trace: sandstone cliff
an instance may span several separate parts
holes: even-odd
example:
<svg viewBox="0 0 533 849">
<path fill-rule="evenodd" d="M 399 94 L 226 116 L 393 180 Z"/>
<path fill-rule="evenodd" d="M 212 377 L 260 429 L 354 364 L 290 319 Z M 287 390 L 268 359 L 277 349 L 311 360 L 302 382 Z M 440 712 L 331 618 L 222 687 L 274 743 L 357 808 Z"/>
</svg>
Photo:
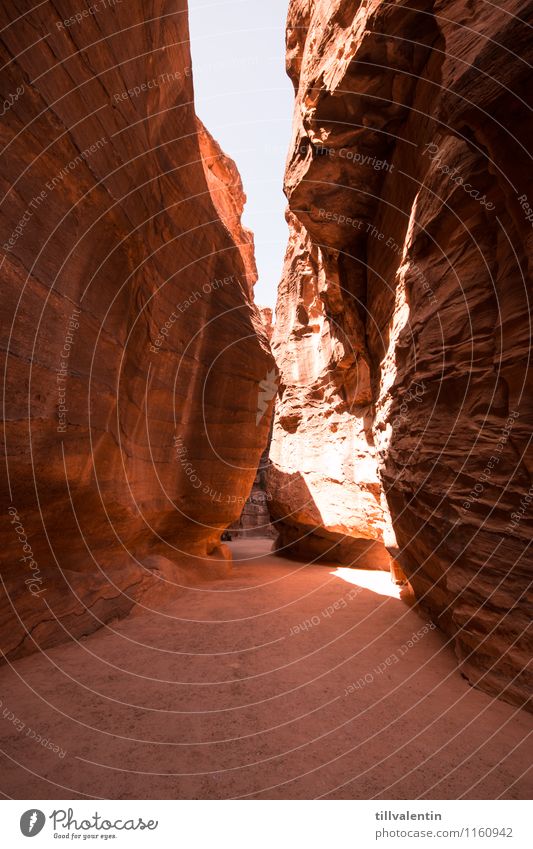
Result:
<svg viewBox="0 0 533 849">
<path fill-rule="evenodd" d="M 270 463 L 269 458 L 272 430 L 271 426 L 266 446 L 260 459 L 257 471 L 250 494 L 242 503 L 242 511 L 238 521 L 233 523 L 229 528 L 232 538 L 240 538 L 253 536 L 258 537 L 277 538 L 277 533 L 271 523 L 269 504 L 270 496 L 267 491 L 267 476 Z M 271 308 L 258 305 L 257 307 L 265 334 L 270 342 L 273 332 L 273 314 Z M 277 390 L 277 380 L 273 370 L 263 384 L 265 401 L 270 400 L 275 397 Z M 262 416 L 262 410 L 258 410 L 258 416 Z"/>
<path fill-rule="evenodd" d="M 229 529 L 232 539 L 237 539 L 253 537 L 276 539 L 277 535 L 276 530 L 272 524 L 269 507 L 270 496 L 267 491 L 267 478 L 269 462 L 270 441 L 261 458 L 250 494 L 243 504 L 241 514 L 238 521 L 232 524 Z"/>
<path fill-rule="evenodd" d="M 250 295 L 255 276 L 252 238 L 239 224 L 244 198 L 237 171 L 198 121 L 194 109 L 186 2 L 103 3 L 90 13 L 71 0 L 36 5 L 29 2 L 2 4 L 0 50 L 3 72 L 1 203 L 4 388 L 4 445 L 7 461 L 1 540 L 4 554 L 1 647 L 10 656 L 91 631 L 160 585 L 162 596 L 196 569 L 209 568 L 206 556 L 217 550 L 221 530 L 238 517 L 243 493 L 249 493 L 268 434 L 271 402 L 257 424 L 259 385 L 273 366 L 267 340 Z"/>
<path fill-rule="evenodd" d="M 271 457 L 271 506 L 285 546 L 302 553 L 340 556 L 357 563 L 388 548 L 405 570 L 421 604 L 453 639 L 462 670 L 473 684 L 522 704 L 531 690 L 526 668 L 531 649 L 529 616 L 533 503 L 531 438 L 533 399 L 529 363 L 531 310 L 528 297 L 533 197 L 527 139 L 531 134 L 527 60 L 532 3 L 516 0 L 494 5 L 481 0 L 353 3 L 346 0 L 292 0 L 288 16 L 287 67 L 295 87 L 294 131 L 285 179 L 291 233 L 279 295 L 273 348 L 281 373 Z"/>
</svg>

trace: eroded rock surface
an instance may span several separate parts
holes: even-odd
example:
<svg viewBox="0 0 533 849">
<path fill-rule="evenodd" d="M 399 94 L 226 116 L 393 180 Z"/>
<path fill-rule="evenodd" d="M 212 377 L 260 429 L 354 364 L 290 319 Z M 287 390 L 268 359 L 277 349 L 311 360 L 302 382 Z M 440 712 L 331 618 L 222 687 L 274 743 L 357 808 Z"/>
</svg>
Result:
<svg viewBox="0 0 533 849">
<path fill-rule="evenodd" d="M 206 558 L 217 549 L 221 530 L 239 516 L 239 496 L 249 491 L 267 438 L 272 401 L 257 423 L 258 387 L 273 366 L 267 339 L 250 294 L 255 277 L 252 236 L 239 224 L 244 197 L 237 171 L 195 117 L 186 2 L 153 0 L 140 4 L 110 4 L 78 20 L 79 4 L 63 0 L 57 3 L 4 3 L 0 12 L 4 110 L 0 130 L 3 332 L 5 415 L 3 434 L 8 482 L 1 531 L 6 592 L 1 603 L 1 650 L 11 656 L 88 632 L 131 608 L 135 599 L 167 594 L 190 573 L 213 572 Z"/>
<path fill-rule="evenodd" d="M 267 479 L 270 462 L 269 458 L 272 432 L 272 428 L 270 428 L 267 444 L 260 459 L 257 471 L 250 494 L 244 502 L 239 520 L 233 524 L 229 529 L 232 538 L 263 537 L 274 539 L 278 536 L 271 522 L 269 502 L 272 497 L 267 490 Z M 271 308 L 257 305 L 258 310 L 267 338 L 271 340 L 273 333 L 273 316 Z M 261 385 L 263 389 L 264 403 L 268 403 L 270 397 L 275 397 L 277 389 L 277 377 L 273 369 Z M 258 417 L 263 416 L 263 404 L 258 411 Z"/>
<path fill-rule="evenodd" d="M 473 684 L 522 704 L 532 690 L 526 667 L 531 651 L 530 622 L 533 510 L 531 431 L 533 423 L 531 373 L 528 367 L 531 310 L 529 305 L 533 191 L 527 140 L 531 133 L 528 79 L 530 2 L 486 3 L 481 0 L 404 3 L 292 0 L 288 17 L 287 64 L 296 92 L 294 131 L 285 179 L 291 233 L 279 295 L 273 348 L 281 373 L 271 455 L 272 509 L 286 544 L 303 554 L 342 554 L 357 563 L 357 545 L 384 544 L 403 567 L 422 605 L 453 639 L 462 670 Z"/>
<path fill-rule="evenodd" d="M 253 537 L 275 539 L 277 535 L 271 520 L 269 505 L 270 495 L 267 491 L 267 478 L 269 463 L 270 440 L 260 461 L 250 494 L 244 503 L 240 517 L 229 529 L 232 539 L 237 539 Z"/>
</svg>

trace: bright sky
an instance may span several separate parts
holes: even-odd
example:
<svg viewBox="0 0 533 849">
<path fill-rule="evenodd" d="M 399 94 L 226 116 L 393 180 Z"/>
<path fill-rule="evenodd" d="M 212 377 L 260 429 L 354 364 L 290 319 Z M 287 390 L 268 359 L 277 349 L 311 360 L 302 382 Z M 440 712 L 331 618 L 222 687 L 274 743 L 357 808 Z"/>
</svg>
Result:
<svg viewBox="0 0 533 849">
<path fill-rule="evenodd" d="M 285 28 L 288 0 L 189 0 L 189 11 L 196 109 L 198 115 L 228 155 L 234 159 L 242 177 L 247 199 L 243 222 L 254 231 L 259 279 L 255 287 L 255 300 L 259 305 L 274 306 L 287 238 L 287 229 L 284 217 L 286 202 L 282 189 L 284 166 L 290 139 L 293 102 L 293 88 L 285 72 Z"/>
</svg>

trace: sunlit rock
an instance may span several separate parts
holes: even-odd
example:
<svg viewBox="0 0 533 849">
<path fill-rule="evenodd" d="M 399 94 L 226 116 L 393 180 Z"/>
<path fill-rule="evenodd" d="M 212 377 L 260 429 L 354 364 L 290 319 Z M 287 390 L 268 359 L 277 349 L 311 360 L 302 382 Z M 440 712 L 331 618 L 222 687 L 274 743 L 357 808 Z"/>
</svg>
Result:
<svg viewBox="0 0 533 849">
<path fill-rule="evenodd" d="M 533 422 L 531 372 L 527 367 L 531 340 L 529 271 L 533 190 L 527 140 L 531 133 L 531 112 L 527 107 L 528 20 L 532 3 L 438 2 L 402 3 L 292 0 L 288 16 L 287 65 L 296 93 L 292 139 L 285 179 L 291 233 L 279 292 L 273 348 L 280 370 L 280 391 L 272 440 L 270 484 L 273 514 L 286 546 L 304 556 L 344 554 L 347 562 L 358 563 L 350 544 L 371 540 L 386 546 L 408 577 L 422 605 L 453 639 L 462 670 L 473 684 L 522 704 L 532 690 L 526 667 L 531 652 L 530 623 L 533 510 L 531 431 Z"/>
</svg>

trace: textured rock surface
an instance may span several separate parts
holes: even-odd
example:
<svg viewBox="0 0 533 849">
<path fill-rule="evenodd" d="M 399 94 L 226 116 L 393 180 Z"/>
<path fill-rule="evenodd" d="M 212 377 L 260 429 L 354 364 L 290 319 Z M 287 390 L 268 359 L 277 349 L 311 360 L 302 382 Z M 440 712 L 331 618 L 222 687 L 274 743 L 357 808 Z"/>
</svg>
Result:
<svg viewBox="0 0 533 849">
<path fill-rule="evenodd" d="M 255 277 L 251 236 L 239 224 L 244 197 L 235 166 L 221 152 L 194 114 L 186 2 L 121 3 L 62 25 L 78 11 L 79 4 L 64 0 L 55 4 L 5 3 L 0 11 L 4 98 L 12 94 L 1 121 L 1 204 L 4 385 L 6 395 L 4 431 L 8 483 L 1 527 L 6 592 L 1 602 L 1 649 L 12 655 L 96 629 L 101 622 L 126 611 L 141 594 L 169 593 L 171 585 L 159 579 L 182 583 L 182 571 L 212 571 L 205 558 L 217 548 L 220 530 L 238 517 L 240 497 L 250 489 L 268 433 L 270 405 L 257 425 L 258 386 L 272 367 L 266 336 L 249 294 Z"/>
<path fill-rule="evenodd" d="M 376 462 L 368 431 L 370 392 L 368 361 L 362 348 L 363 330 L 354 328 L 351 336 L 344 329 L 342 315 L 329 316 L 327 306 L 320 293 L 327 280 L 321 252 L 295 217 L 290 215 L 292 230 L 279 292 L 272 347 L 280 369 L 280 396 L 277 406 L 271 453 L 272 464 L 268 472 L 272 514 L 275 519 L 281 547 L 301 556 L 322 554 L 348 562 L 355 558 L 358 565 L 371 566 L 366 553 L 380 554 L 376 565 L 389 565 L 383 546 L 384 521 Z M 352 312 L 346 314 L 347 327 L 352 325 Z"/>
<path fill-rule="evenodd" d="M 533 525 L 532 455 L 529 446 L 532 423 L 532 386 L 527 366 L 530 346 L 529 267 L 533 190 L 526 138 L 531 132 L 526 59 L 531 2 L 486 3 L 481 0 L 403 3 L 293 0 L 289 12 L 287 39 L 288 68 L 296 90 L 294 134 L 285 177 L 291 234 L 278 302 L 273 348 L 282 375 L 271 456 L 272 507 L 283 536 L 304 552 L 354 538 L 383 541 L 400 562 L 421 602 L 452 638 L 464 675 L 490 692 L 521 704 L 532 687 L 525 670 L 532 644 L 528 637 Z"/>
<path fill-rule="evenodd" d="M 232 538 L 261 537 L 275 538 L 277 534 L 271 523 L 269 501 L 271 497 L 267 491 L 267 479 L 272 428 L 270 428 L 267 444 L 260 459 L 257 471 L 251 491 L 244 501 L 241 514 L 237 522 L 233 523 L 229 528 Z M 271 308 L 258 306 L 258 310 L 267 338 L 271 340 L 273 332 L 273 316 Z M 271 372 L 271 380 L 265 381 L 267 390 L 265 400 L 271 396 L 276 396 L 277 383 L 275 372 Z M 263 411 L 258 411 L 259 416 Z"/>
<path fill-rule="evenodd" d="M 243 506 L 241 514 L 238 521 L 232 524 L 229 530 L 233 539 L 253 537 L 265 537 L 274 539 L 277 535 L 276 531 L 271 522 L 269 503 L 271 496 L 267 491 L 267 477 L 269 465 L 270 439 L 261 458 L 251 491 Z"/>
<path fill-rule="evenodd" d="M 198 132 L 203 165 L 212 200 L 221 219 L 227 227 L 240 250 L 244 265 L 250 298 L 253 300 L 253 287 L 258 277 L 255 259 L 253 233 L 241 223 L 241 218 L 246 200 L 241 178 L 235 163 L 225 155 L 220 146 L 202 123 L 198 119 Z"/>
</svg>

